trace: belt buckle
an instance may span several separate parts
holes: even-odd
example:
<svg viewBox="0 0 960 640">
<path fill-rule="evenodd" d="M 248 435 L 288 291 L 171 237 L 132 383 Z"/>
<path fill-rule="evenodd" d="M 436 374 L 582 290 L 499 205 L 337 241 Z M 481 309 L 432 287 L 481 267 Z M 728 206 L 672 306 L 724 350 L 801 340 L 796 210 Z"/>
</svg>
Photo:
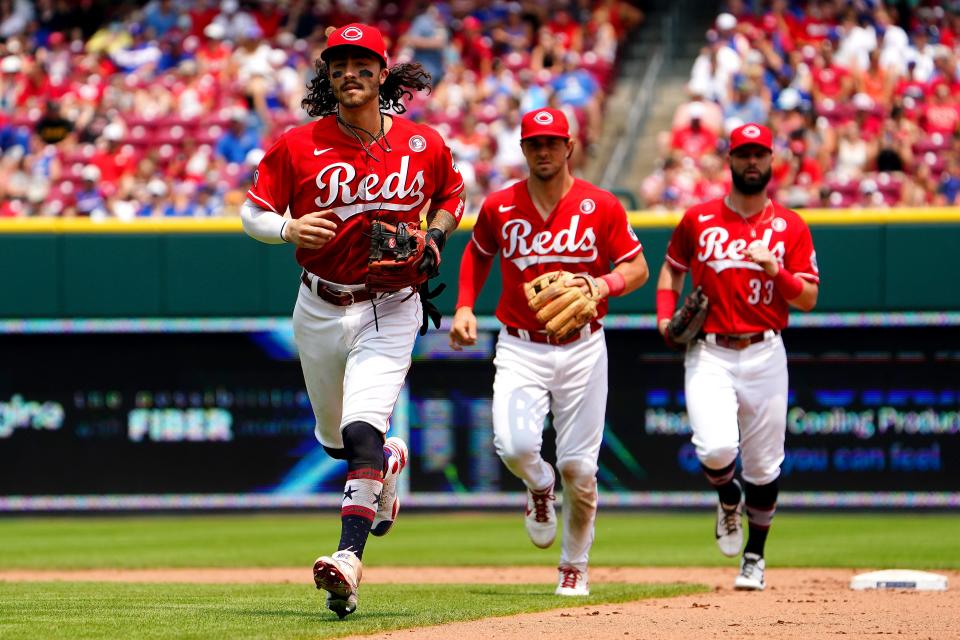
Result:
<svg viewBox="0 0 960 640">
<path fill-rule="evenodd" d="M 330 295 L 337 299 L 337 300 L 342 306 L 351 305 L 355 302 L 354 295 L 351 290 L 337 290 L 327 286 L 321 285 Z"/>
</svg>

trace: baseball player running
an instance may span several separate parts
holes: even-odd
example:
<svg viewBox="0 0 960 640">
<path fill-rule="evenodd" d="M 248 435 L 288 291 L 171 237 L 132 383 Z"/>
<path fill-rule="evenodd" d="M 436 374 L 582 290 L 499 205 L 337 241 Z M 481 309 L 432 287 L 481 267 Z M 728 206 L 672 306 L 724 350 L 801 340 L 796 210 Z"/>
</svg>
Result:
<svg viewBox="0 0 960 640">
<path fill-rule="evenodd" d="M 685 392 L 693 443 L 707 479 L 719 494 L 715 537 L 723 555 L 738 556 L 743 542 L 741 513 L 744 497 L 749 533 L 734 586 L 739 590 L 764 590 L 764 546 L 775 510 L 781 464 L 784 458 L 788 385 L 787 359 L 780 332 L 788 323 L 788 305 L 808 312 L 814 308 L 818 294 L 819 275 L 810 231 L 802 217 L 767 198 L 766 188 L 771 176 L 772 134 L 766 127 L 749 123 L 731 132 L 729 158 L 732 186 L 727 196 L 687 209 L 671 238 L 658 280 L 657 303 L 658 329 L 669 342 L 678 336 L 671 322 L 686 273 L 691 272 L 694 287 L 701 287 L 709 303 L 701 331 L 685 348 Z M 742 483 L 734 478 L 738 453 L 742 464 Z"/>
<path fill-rule="evenodd" d="M 406 464 L 407 447 L 400 438 L 383 438 L 411 361 L 412 348 L 425 311 L 417 292 L 417 278 L 392 290 L 371 280 L 371 229 L 382 222 L 419 228 L 419 212 L 429 200 L 427 233 L 419 232 L 421 253 L 415 271 L 435 275 L 446 236 L 455 228 L 462 213 L 462 180 L 441 137 L 432 129 L 383 112 L 403 112 L 401 96 L 430 87 L 420 64 L 389 65 L 383 39 L 378 29 L 362 24 L 351 24 L 331 32 L 303 107 L 317 120 L 286 132 L 268 151 L 256 171 L 242 213 L 244 229 L 250 236 L 267 243 L 293 242 L 303 272 L 292 323 L 308 393 L 316 418 L 316 437 L 330 456 L 346 460 L 348 469 L 341 507 L 341 537 L 336 553 L 318 558 L 313 566 L 316 587 L 328 591 L 327 606 L 341 618 L 356 610 L 364 547 L 369 533 L 385 535 L 398 515 L 397 477 Z"/>
<path fill-rule="evenodd" d="M 457 308 L 450 332 L 450 346 L 457 350 L 476 343 L 478 325 L 472 308 L 498 252 L 503 282 L 496 315 L 503 324 L 496 347 L 493 398 L 494 445 L 503 462 L 527 486 L 526 529 L 535 546 L 548 548 L 556 536 L 557 518 L 554 506 L 555 471 L 541 456 L 542 434 L 547 413 L 551 410 L 556 434 L 557 464 L 563 483 L 563 531 L 556 594 L 567 596 L 589 595 L 587 558 L 593 541 L 597 498 L 596 472 L 604 424 L 607 389 L 607 352 L 600 320 L 606 312 L 606 296 L 624 295 L 640 287 L 649 277 L 641 246 L 619 201 L 611 194 L 571 175 L 567 163 L 574 147 L 563 112 L 548 108 L 527 113 L 521 121 L 521 147 L 530 171 L 529 178 L 486 197 L 461 262 Z M 599 305 L 596 318 L 566 337 L 549 334 L 530 308 L 524 286 L 539 275 L 563 268 L 595 276 Z M 592 277 L 584 285 L 585 291 L 592 287 Z"/>
</svg>

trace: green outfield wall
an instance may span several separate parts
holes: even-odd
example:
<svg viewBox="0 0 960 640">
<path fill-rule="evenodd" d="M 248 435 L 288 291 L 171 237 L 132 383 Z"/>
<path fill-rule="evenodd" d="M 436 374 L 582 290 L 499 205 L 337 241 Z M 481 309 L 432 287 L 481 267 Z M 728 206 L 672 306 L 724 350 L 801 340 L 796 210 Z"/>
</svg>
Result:
<svg viewBox="0 0 960 640">
<path fill-rule="evenodd" d="M 291 312 L 298 284 L 298 272 L 291 245 L 264 245 L 245 236 L 237 219 L 199 220 L 159 220 L 95 223 L 85 220 L 26 220 L 0 220 L 0 318 L 233 317 L 284 316 Z M 954 276 L 960 248 L 960 209 L 943 208 L 888 211 L 803 211 L 811 226 L 823 280 L 817 311 L 960 311 L 960 279 Z M 679 218 L 676 213 L 631 213 L 631 222 L 644 246 L 654 281 L 671 231 Z M 441 280 L 449 285 L 438 301 L 445 314 L 453 311 L 459 257 L 469 237 L 469 220 L 449 241 L 443 255 Z M 655 287 L 650 283 L 635 294 L 611 301 L 612 313 L 653 313 Z M 492 314 L 498 293 L 496 266 L 477 304 L 478 315 Z"/>
</svg>

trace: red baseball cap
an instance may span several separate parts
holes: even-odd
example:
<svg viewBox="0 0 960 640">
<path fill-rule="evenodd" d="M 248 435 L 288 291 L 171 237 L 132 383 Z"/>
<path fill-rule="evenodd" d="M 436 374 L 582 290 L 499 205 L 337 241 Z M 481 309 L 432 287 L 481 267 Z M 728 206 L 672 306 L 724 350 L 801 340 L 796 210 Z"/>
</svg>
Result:
<svg viewBox="0 0 960 640">
<path fill-rule="evenodd" d="M 381 32 L 375 27 L 359 23 L 351 23 L 330 33 L 327 42 L 327 48 L 319 55 L 324 62 L 329 62 L 328 57 L 335 48 L 350 46 L 367 50 L 382 60 L 385 66 L 389 66 L 386 48 Z"/>
<path fill-rule="evenodd" d="M 748 123 L 737 128 L 732 131 L 730 137 L 730 145 L 729 149 L 731 152 L 743 146 L 750 145 L 758 145 L 772 152 L 773 137 L 770 129 L 762 125 L 752 123 Z"/>
<path fill-rule="evenodd" d="M 539 136 L 549 136 L 570 139 L 568 120 L 562 111 L 552 108 L 544 108 L 526 113 L 523 117 L 521 123 L 521 140 Z"/>
</svg>

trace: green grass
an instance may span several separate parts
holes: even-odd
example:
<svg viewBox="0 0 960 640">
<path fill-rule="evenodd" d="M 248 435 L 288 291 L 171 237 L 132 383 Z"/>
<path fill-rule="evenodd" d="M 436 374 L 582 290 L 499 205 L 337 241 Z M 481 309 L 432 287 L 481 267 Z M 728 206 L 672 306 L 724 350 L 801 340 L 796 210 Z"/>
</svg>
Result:
<svg viewBox="0 0 960 640">
<path fill-rule="evenodd" d="M 322 595 L 311 587 L 296 585 L 219 585 L 75 583 L 0 583 L 0 636 L 6 640 L 46 638 L 128 638 L 173 639 L 209 638 L 254 639 L 328 638 L 560 608 L 695 593 L 704 589 L 689 586 L 608 584 L 594 585 L 591 596 L 574 600 L 552 596 L 552 585 L 425 585 L 370 585 L 362 587 L 359 611 L 342 621 L 324 608 Z"/>
<path fill-rule="evenodd" d="M 13 518 L 0 521 L 0 568 L 92 568 L 310 566 L 317 555 L 332 552 L 339 535 L 339 519 L 335 512 L 312 514 L 202 516 Z M 814 514 L 785 510 L 778 513 L 766 548 L 770 566 L 947 569 L 960 569 L 960 514 Z M 404 513 L 389 536 L 370 540 L 364 559 L 369 565 L 530 565 L 555 566 L 559 549 L 539 550 L 528 543 L 520 514 L 416 514 Z M 712 538 L 713 514 L 708 510 L 680 513 L 613 513 L 600 511 L 591 559 L 592 566 L 728 566 L 737 562 L 723 557 L 716 551 Z"/>
</svg>

